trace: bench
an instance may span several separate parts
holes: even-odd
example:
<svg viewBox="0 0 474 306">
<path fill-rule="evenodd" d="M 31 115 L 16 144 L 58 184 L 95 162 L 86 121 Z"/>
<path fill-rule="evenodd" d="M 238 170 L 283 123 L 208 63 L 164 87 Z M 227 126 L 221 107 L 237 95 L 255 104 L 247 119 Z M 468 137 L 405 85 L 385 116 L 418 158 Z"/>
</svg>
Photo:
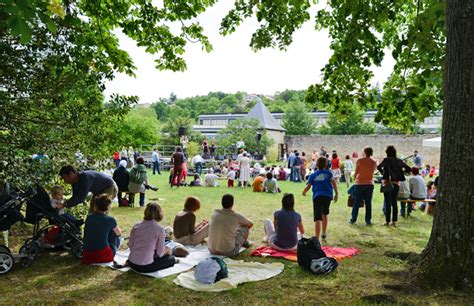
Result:
<svg viewBox="0 0 474 306">
<path fill-rule="evenodd" d="M 398 201 L 405 203 L 413 205 L 413 204 L 421 202 L 423 203 L 427 203 L 429 205 L 426 205 L 424 212 L 426 214 L 434 215 L 435 211 L 435 206 L 436 200 L 434 199 L 425 199 L 421 200 L 407 199 L 401 199 Z"/>
</svg>

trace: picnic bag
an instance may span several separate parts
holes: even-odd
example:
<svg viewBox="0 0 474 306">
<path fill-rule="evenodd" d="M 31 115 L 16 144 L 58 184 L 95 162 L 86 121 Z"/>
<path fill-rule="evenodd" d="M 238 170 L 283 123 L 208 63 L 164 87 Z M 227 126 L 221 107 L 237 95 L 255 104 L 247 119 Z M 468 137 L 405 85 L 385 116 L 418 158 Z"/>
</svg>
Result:
<svg viewBox="0 0 474 306">
<path fill-rule="evenodd" d="M 325 253 L 322 249 L 319 240 L 314 236 L 310 238 L 302 238 L 298 241 L 297 250 L 297 258 L 299 266 L 305 269 L 310 270 L 312 260 L 321 258 L 326 257 Z"/>
</svg>

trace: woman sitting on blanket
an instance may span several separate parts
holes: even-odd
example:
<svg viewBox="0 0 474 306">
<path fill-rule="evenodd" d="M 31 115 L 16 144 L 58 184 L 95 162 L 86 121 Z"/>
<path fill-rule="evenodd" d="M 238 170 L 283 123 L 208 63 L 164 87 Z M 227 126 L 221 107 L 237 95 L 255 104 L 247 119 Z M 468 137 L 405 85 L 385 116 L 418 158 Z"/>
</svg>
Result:
<svg viewBox="0 0 474 306">
<path fill-rule="evenodd" d="M 196 211 L 200 209 L 200 200 L 195 197 L 188 197 L 185 202 L 183 211 L 179 212 L 176 216 L 174 220 L 173 228 L 173 232 L 175 237 L 175 241 L 187 245 L 196 245 L 204 242 L 204 239 L 208 237 L 209 233 L 209 224 L 207 220 L 202 220 L 196 227 L 196 217 L 195 215 Z"/>
<path fill-rule="evenodd" d="M 107 215 L 112 202 L 110 198 L 107 194 L 102 194 L 94 200 L 94 212 L 88 215 L 85 222 L 84 233 L 83 258 L 82 263 L 87 264 L 104 263 L 113 261 L 116 251 L 120 244 L 120 240 L 121 230 L 118 226 L 116 220 L 112 217 Z"/>
<path fill-rule="evenodd" d="M 128 259 L 126 265 L 138 272 L 143 273 L 150 273 L 170 267 L 174 266 L 177 261 L 171 254 L 171 249 L 165 246 L 165 237 L 166 239 L 165 229 L 157 223 L 163 219 L 163 213 L 161 207 L 156 203 L 148 203 L 144 213 L 144 220 L 134 225 L 130 233 L 128 245 L 130 249 L 130 254 Z"/>
<path fill-rule="evenodd" d="M 276 250 L 285 251 L 296 250 L 298 241 L 300 235 L 304 234 L 304 228 L 300 214 L 294 211 L 294 195 L 290 193 L 283 194 L 282 203 L 282 209 L 275 212 L 274 215 L 274 219 L 273 224 L 269 218 L 264 220 L 264 229 L 267 236 L 266 240 L 267 240 L 270 247 Z"/>
</svg>

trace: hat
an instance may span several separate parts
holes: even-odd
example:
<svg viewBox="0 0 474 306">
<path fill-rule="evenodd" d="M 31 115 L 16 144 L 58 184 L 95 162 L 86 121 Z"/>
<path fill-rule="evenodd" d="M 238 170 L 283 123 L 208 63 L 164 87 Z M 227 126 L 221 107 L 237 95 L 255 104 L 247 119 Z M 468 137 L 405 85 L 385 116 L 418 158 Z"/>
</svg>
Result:
<svg viewBox="0 0 474 306">
<path fill-rule="evenodd" d="M 196 280 L 201 283 L 206 284 L 212 284 L 224 278 L 228 278 L 228 273 L 226 264 L 221 258 L 217 257 L 211 257 L 203 260 L 197 265 L 194 274 Z"/>
</svg>

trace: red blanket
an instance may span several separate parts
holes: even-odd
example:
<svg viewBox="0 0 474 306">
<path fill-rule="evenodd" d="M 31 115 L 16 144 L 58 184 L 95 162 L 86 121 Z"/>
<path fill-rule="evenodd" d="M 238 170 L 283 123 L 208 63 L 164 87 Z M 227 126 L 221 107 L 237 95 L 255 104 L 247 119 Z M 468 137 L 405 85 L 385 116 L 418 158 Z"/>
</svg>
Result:
<svg viewBox="0 0 474 306">
<path fill-rule="evenodd" d="M 297 261 L 297 251 L 281 251 L 275 250 L 270 247 L 266 246 L 262 246 L 256 248 L 251 254 L 252 256 L 271 257 L 282 257 L 288 260 Z M 322 249 L 326 253 L 327 257 L 334 257 L 337 261 L 341 261 L 342 259 L 352 257 L 362 251 L 356 248 L 343 248 L 337 247 L 323 246 Z"/>
</svg>

